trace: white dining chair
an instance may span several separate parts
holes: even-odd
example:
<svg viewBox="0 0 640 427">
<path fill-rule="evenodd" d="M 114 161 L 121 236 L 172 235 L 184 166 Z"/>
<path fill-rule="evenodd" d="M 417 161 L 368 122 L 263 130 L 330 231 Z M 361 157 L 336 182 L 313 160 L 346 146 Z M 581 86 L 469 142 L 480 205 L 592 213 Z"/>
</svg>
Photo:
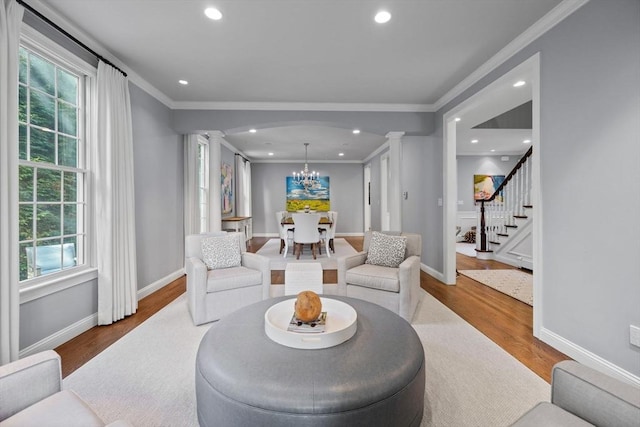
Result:
<svg viewBox="0 0 640 427">
<path fill-rule="evenodd" d="M 316 259 L 316 247 L 320 253 L 320 234 L 318 230 L 318 224 L 320 220 L 320 213 L 293 213 L 292 218 L 295 226 L 294 233 L 294 255 L 295 253 L 298 260 L 305 244 L 310 244 L 312 252 L 313 258 Z"/>
<path fill-rule="evenodd" d="M 280 242 L 280 254 L 282 254 L 285 259 L 288 253 L 288 249 L 290 245 L 293 247 L 293 235 L 294 233 L 293 226 L 283 225 L 282 222 L 286 217 L 289 213 L 286 211 L 277 211 L 276 214 L 277 224 L 279 232 Z"/>
<path fill-rule="evenodd" d="M 322 242 L 324 243 L 326 250 L 328 256 L 331 257 L 331 252 L 335 253 L 334 242 L 338 213 L 335 211 L 328 211 L 328 218 L 331 223 L 330 227 L 323 229 L 320 236 Z"/>
</svg>

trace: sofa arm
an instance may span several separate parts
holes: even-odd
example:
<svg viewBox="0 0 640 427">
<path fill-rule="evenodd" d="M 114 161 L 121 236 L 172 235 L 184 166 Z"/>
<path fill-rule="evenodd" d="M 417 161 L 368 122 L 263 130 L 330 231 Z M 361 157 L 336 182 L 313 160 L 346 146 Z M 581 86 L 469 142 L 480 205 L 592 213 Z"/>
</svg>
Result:
<svg viewBox="0 0 640 427">
<path fill-rule="evenodd" d="M 567 411 L 592 424 L 600 426 L 637 427 L 640 419 L 640 388 L 620 381 L 574 361 L 562 361 L 555 365 L 552 372 L 552 381 L 551 402 Z"/>
<path fill-rule="evenodd" d="M 0 421 L 4 420 L 9 417 L 61 390 L 61 358 L 54 350 L 47 350 L 4 365 L 0 367 L 0 414 Z"/>
<path fill-rule="evenodd" d="M 203 261 L 196 257 L 189 257 L 185 259 L 185 270 L 187 277 L 187 284 L 186 289 L 188 310 L 191 314 L 195 325 L 206 323 L 206 316 L 204 300 L 206 295 L 207 279 L 207 268 Z"/>
<path fill-rule="evenodd" d="M 270 261 L 268 257 L 254 253 L 246 252 L 242 254 L 242 265 L 248 268 L 261 271 L 262 275 L 263 293 L 263 300 L 270 297 L 271 276 L 270 265 Z"/>
<path fill-rule="evenodd" d="M 410 322 L 413 311 L 417 302 L 418 290 L 420 287 L 420 267 L 421 261 L 419 256 L 408 256 L 399 266 L 400 302 L 398 314 L 405 319 Z"/>
<path fill-rule="evenodd" d="M 337 265 L 338 295 L 346 295 L 346 272 L 350 269 L 365 263 L 367 256 L 367 252 L 362 251 L 350 256 L 341 257 L 337 259 Z"/>
</svg>

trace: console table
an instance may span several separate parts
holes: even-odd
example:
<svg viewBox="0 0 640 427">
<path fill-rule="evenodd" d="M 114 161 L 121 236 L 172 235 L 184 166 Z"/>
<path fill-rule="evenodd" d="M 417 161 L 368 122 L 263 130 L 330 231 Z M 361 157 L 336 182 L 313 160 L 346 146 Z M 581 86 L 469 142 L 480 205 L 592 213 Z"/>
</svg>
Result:
<svg viewBox="0 0 640 427">
<path fill-rule="evenodd" d="M 249 241 L 252 237 L 252 217 L 227 217 L 221 219 L 221 226 L 222 230 L 232 230 L 236 232 L 244 232 L 245 236 L 245 241 Z"/>
<path fill-rule="evenodd" d="M 327 426 L 379 426 L 418 427 L 429 408 L 424 406 L 425 376 L 425 359 L 423 347 L 415 331 L 408 322 L 383 307 L 359 299 L 337 296 L 331 298 L 348 303 L 357 313 L 357 330 L 350 339 L 333 347 L 317 349 L 301 349 L 287 347 L 271 340 L 265 333 L 265 314 L 271 306 L 291 297 L 282 297 L 261 301 L 238 310 L 213 323 L 200 343 L 195 365 L 197 411 L 199 424 L 203 427 L 246 426 L 322 427 Z"/>
</svg>

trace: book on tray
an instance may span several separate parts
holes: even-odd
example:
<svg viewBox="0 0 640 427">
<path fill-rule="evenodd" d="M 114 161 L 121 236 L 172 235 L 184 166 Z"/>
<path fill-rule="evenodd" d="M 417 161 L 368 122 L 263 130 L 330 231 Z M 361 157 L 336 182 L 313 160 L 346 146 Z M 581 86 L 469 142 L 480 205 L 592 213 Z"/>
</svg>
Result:
<svg viewBox="0 0 640 427">
<path fill-rule="evenodd" d="M 320 333 L 325 332 L 326 328 L 326 324 L 327 312 L 322 312 L 318 319 L 314 321 L 308 322 L 304 322 L 296 318 L 295 313 L 294 313 L 288 326 L 287 330 L 291 332 L 306 333 Z"/>
</svg>

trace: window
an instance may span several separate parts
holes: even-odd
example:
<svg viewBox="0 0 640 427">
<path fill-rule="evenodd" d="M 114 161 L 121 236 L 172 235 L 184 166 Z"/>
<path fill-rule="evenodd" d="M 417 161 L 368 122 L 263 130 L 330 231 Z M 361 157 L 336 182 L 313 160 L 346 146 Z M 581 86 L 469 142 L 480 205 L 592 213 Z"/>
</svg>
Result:
<svg viewBox="0 0 640 427">
<path fill-rule="evenodd" d="M 208 142 L 203 138 L 199 136 L 198 139 L 198 185 L 199 203 L 200 225 L 200 232 L 204 232 L 208 231 L 208 196 L 209 186 L 208 165 L 209 161 L 208 150 Z"/>
<path fill-rule="evenodd" d="M 19 223 L 20 278 L 21 282 L 44 275 L 63 271 L 85 264 L 87 233 L 86 219 L 87 178 L 85 140 L 85 78 L 83 73 L 67 65 L 22 46 L 20 50 L 19 91 Z"/>
</svg>

